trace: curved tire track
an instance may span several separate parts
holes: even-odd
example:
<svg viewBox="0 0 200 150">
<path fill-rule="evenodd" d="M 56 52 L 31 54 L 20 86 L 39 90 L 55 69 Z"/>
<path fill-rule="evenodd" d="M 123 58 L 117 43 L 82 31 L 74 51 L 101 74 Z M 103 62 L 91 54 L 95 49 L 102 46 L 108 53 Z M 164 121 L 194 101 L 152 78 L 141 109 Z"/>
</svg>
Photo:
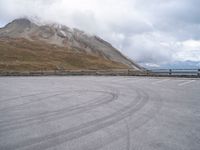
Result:
<svg viewBox="0 0 200 150">
<path fill-rule="evenodd" d="M 17 143 L 12 145 L 8 145 L 2 148 L 7 150 L 12 149 L 20 149 L 24 148 L 28 150 L 39 149 L 46 149 L 63 143 L 83 136 L 91 133 L 109 126 L 116 123 L 141 109 L 148 101 L 148 95 L 145 93 L 141 91 L 137 91 L 137 102 L 135 105 L 135 101 L 129 105 L 122 108 L 118 111 L 102 118 L 91 121 L 88 122 L 75 127 L 64 130 L 37 138 L 28 139 L 20 143 Z"/>
<path fill-rule="evenodd" d="M 117 94 L 109 92 L 101 91 L 91 91 L 89 92 L 94 92 L 107 94 L 106 96 L 100 97 L 94 100 L 95 99 L 90 100 L 90 102 L 84 103 L 77 105 L 60 109 L 58 110 L 47 113 L 37 114 L 33 116 L 29 117 L 20 117 L 12 118 L 12 120 L 5 121 L 1 121 L 0 124 L 0 131 L 1 133 L 10 131 L 15 130 L 20 128 L 29 126 L 29 125 L 45 123 L 47 122 L 56 120 L 64 118 L 70 116 L 85 112 L 86 111 L 93 109 L 102 105 L 108 104 L 109 103 L 117 99 Z M 108 96 L 109 94 L 109 98 Z"/>
</svg>

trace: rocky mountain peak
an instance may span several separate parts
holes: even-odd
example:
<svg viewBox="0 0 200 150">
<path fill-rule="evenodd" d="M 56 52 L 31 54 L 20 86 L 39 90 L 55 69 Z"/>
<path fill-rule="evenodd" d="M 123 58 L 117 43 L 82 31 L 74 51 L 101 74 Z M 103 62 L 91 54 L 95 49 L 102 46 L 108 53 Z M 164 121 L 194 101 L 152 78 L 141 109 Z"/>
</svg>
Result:
<svg viewBox="0 0 200 150">
<path fill-rule="evenodd" d="M 25 18 L 18 18 L 20 19 L 16 19 L 11 22 L 13 23 L 17 23 L 23 25 L 27 25 L 31 24 L 31 21 L 29 19 Z"/>
<path fill-rule="evenodd" d="M 29 19 L 25 18 L 18 18 L 20 19 L 16 19 L 14 20 L 5 27 L 16 26 L 14 27 L 28 28 L 29 27 L 30 28 L 32 23 Z"/>
<path fill-rule="evenodd" d="M 73 49 L 76 51 L 80 51 L 86 53 L 92 54 L 98 56 L 114 61 L 119 62 L 128 66 L 131 68 L 140 69 L 139 66 L 132 61 L 127 58 L 120 52 L 116 49 L 109 43 L 98 36 L 94 35 L 90 35 L 85 32 L 75 28 L 73 29 L 70 28 L 64 25 L 56 24 L 48 24 L 38 25 L 26 18 L 19 18 L 21 19 L 16 19 L 14 20 L 3 28 L 0 29 L 0 39 L 1 37 L 22 38 L 27 39 L 33 41 L 40 41 L 45 42 L 49 44 L 53 44 L 57 45 L 61 47 L 65 47 Z"/>
</svg>

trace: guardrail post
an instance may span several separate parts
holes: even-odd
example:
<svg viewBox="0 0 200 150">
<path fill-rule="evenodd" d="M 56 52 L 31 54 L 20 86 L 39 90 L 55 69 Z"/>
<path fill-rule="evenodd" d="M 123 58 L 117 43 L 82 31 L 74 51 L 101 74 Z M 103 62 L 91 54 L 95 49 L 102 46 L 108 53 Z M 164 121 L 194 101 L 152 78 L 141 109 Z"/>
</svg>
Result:
<svg viewBox="0 0 200 150">
<path fill-rule="evenodd" d="M 169 69 L 169 75 L 172 75 L 172 69 Z"/>
<path fill-rule="evenodd" d="M 147 75 L 149 75 L 150 74 L 150 70 L 147 70 Z"/>
<path fill-rule="evenodd" d="M 200 69 L 198 69 L 198 73 L 197 76 L 200 77 Z"/>
</svg>

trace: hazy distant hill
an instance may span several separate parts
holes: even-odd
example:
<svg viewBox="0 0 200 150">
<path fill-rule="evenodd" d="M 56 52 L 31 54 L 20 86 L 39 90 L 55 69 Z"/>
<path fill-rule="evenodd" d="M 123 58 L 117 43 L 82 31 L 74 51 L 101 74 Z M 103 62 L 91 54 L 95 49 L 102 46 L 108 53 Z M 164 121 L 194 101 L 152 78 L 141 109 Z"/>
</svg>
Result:
<svg viewBox="0 0 200 150">
<path fill-rule="evenodd" d="M 27 19 L 16 19 L 4 27 L 0 29 L 0 70 L 44 70 L 67 69 L 111 69 L 131 68 L 136 70 L 140 70 L 139 66 L 127 58 L 123 55 L 110 44 L 102 39 L 96 36 L 89 35 L 77 29 L 71 29 L 65 26 L 61 25 L 54 24 L 42 25 L 38 25 L 34 23 Z"/>
</svg>

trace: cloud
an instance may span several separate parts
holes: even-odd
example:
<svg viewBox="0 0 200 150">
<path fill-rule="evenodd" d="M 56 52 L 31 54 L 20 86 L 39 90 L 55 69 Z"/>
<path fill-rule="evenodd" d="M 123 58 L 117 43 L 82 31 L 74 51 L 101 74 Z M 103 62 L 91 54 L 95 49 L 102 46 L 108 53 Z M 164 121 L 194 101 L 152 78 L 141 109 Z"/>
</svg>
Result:
<svg viewBox="0 0 200 150">
<path fill-rule="evenodd" d="M 196 41 L 198 40 L 188 40 L 180 43 L 178 43 L 179 47 L 176 53 L 177 53 L 176 58 L 177 60 L 186 61 L 200 61 L 200 40 Z"/>
<path fill-rule="evenodd" d="M 96 34 L 109 41 L 116 47 L 121 50 L 124 54 L 142 64 L 151 64 L 158 65 L 175 61 L 184 61 L 188 60 L 195 61 L 200 61 L 200 48 L 199 44 L 200 38 L 200 8 L 199 10 L 200 0 L 153 0 L 149 1 L 143 0 L 95 0 L 75 0 L 71 1 L 67 0 L 7 0 L 0 0 L 0 24 L 4 24 L 16 18 L 23 17 L 28 17 L 46 22 L 55 22 L 64 24 L 70 27 L 75 27 L 90 33 Z"/>
</svg>

